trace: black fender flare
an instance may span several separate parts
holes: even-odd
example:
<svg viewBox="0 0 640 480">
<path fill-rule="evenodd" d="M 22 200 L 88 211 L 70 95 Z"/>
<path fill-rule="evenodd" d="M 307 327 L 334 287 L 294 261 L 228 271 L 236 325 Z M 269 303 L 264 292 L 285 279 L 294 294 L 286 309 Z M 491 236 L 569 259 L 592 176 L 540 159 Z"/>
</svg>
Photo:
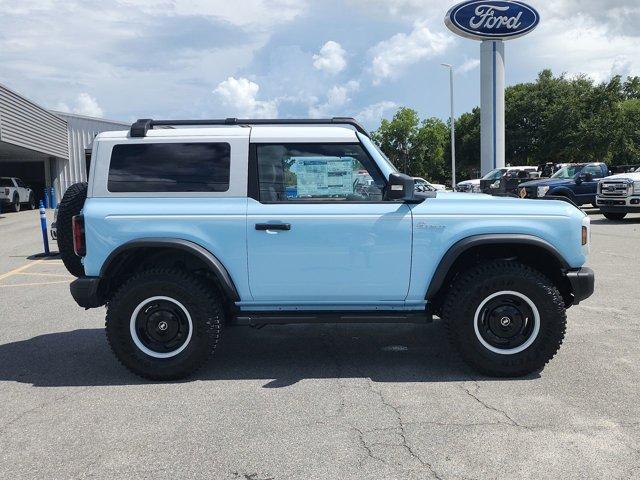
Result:
<svg viewBox="0 0 640 480">
<path fill-rule="evenodd" d="M 240 297 L 232 279 L 227 270 L 219 259 L 208 250 L 196 243 L 188 240 L 171 238 L 143 238 L 129 241 L 121 245 L 109 254 L 102 266 L 100 272 L 100 279 L 106 278 L 110 267 L 119 255 L 126 251 L 138 248 L 175 248 L 192 254 L 204 262 L 210 269 L 218 279 L 225 295 L 233 302 L 239 301 Z"/>
<path fill-rule="evenodd" d="M 523 234 L 480 234 L 464 238 L 452 245 L 442 257 L 433 275 L 426 294 L 426 300 L 432 300 L 436 295 L 444 284 L 447 275 L 457 259 L 464 253 L 470 249 L 480 246 L 491 245 L 522 245 L 542 248 L 555 257 L 565 271 L 571 268 L 558 250 L 551 244 L 542 238 L 531 235 Z"/>
</svg>

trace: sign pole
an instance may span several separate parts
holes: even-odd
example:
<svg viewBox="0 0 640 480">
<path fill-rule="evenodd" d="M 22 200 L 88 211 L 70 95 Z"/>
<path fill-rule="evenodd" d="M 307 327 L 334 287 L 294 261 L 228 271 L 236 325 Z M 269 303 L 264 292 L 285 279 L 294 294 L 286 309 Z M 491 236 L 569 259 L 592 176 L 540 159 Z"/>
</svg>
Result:
<svg viewBox="0 0 640 480">
<path fill-rule="evenodd" d="M 494 168 L 503 168 L 505 164 L 505 128 L 504 73 L 504 42 L 500 40 L 482 40 L 481 45 L 481 62 L 480 66 L 481 72 L 481 174 L 484 175 Z"/>
<path fill-rule="evenodd" d="M 540 16 L 536 10 L 521 0 L 466 0 L 449 9 L 444 20 L 447 27 L 454 33 L 463 37 L 481 41 L 480 55 L 481 83 L 481 172 L 483 176 L 493 169 L 505 167 L 505 103 L 504 88 L 505 84 L 504 71 L 504 41 L 520 37 L 529 33 L 539 24 Z"/>
</svg>

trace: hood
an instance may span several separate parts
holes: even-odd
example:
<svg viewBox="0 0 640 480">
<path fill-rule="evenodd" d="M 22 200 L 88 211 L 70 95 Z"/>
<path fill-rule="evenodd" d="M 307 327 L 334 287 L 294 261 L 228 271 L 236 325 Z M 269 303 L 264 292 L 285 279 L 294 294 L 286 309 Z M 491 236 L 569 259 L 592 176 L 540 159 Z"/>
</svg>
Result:
<svg viewBox="0 0 640 480">
<path fill-rule="evenodd" d="M 577 216 L 581 218 L 585 216 L 583 212 L 569 203 L 557 200 L 547 200 L 525 199 L 510 197 L 501 197 L 484 194 L 476 194 L 472 196 L 467 193 L 438 191 L 435 198 L 429 198 L 414 207 L 416 212 L 445 213 L 449 214 L 463 212 L 470 215 L 507 215 L 538 216 L 546 214 L 551 215 Z"/>
<path fill-rule="evenodd" d="M 473 179 L 469 180 L 459 182 L 458 181 L 456 185 L 479 185 L 480 183 L 480 179 Z"/>
<path fill-rule="evenodd" d="M 601 180 L 621 180 L 628 179 L 634 181 L 640 181 L 640 172 L 631 172 L 627 173 L 624 173 L 612 175 L 604 178 Z"/>
<path fill-rule="evenodd" d="M 533 180 L 525 182 L 519 184 L 519 187 L 530 187 L 547 186 L 551 186 L 566 185 L 574 183 L 574 179 L 564 179 L 552 178 L 543 179 Z"/>
</svg>

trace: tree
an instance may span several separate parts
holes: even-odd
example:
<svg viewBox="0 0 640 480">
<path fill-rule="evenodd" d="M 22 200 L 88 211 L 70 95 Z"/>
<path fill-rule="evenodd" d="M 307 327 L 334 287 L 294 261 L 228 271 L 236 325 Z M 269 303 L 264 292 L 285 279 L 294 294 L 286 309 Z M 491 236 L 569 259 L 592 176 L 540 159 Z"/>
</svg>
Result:
<svg viewBox="0 0 640 480">
<path fill-rule="evenodd" d="M 640 163 L 640 77 L 628 77 L 624 82 L 620 76 L 615 76 L 606 82 L 597 83 L 582 74 L 568 79 L 567 75 L 554 76 L 551 70 L 542 70 L 534 82 L 522 83 L 508 87 L 505 92 L 505 162 L 512 165 L 538 165 L 548 162 L 569 162 L 602 161 L 615 165 Z M 450 176 L 450 160 L 449 126 L 437 118 L 428 118 L 421 121 L 416 111 L 405 107 L 398 110 L 391 121 L 385 119 L 373 137 L 398 168 L 413 175 L 441 181 Z M 479 174 L 480 160 L 480 109 L 476 107 L 470 112 L 462 114 L 456 121 L 456 159 L 458 180 L 474 178 Z"/>
<path fill-rule="evenodd" d="M 400 171 L 413 176 L 425 177 L 433 181 L 442 181 L 445 176 L 445 168 L 444 161 L 445 149 L 448 142 L 449 128 L 442 120 L 432 117 L 421 121 L 416 111 L 405 107 L 399 109 L 390 121 L 385 119 L 381 123 L 380 127 L 372 133 L 372 138 Z"/>
</svg>

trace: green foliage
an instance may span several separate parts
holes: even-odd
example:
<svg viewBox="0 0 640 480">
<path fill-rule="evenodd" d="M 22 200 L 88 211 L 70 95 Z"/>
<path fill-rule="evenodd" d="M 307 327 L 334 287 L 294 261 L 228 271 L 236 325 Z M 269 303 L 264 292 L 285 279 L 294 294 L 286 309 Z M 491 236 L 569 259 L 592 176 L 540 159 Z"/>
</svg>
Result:
<svg viewBox="0 0 640 480">
<path fill-rule="evenodd" d="M 379 129 L 372 133 L 372 138 L 380 147 L 399 170 L 413 176 L 424 177 L 431 181 L 437 182 L 443 180 L 445 175 L 445 150 L 449 142 L 449 127 L 442 120 L 432 117 L 421 121 L 416 111 L 405 107 L 399 109 L 395 114 L 392 120 L 382 120 Z"/>
<path fill-rule="evenodd" d="M 506 150 L 506 163 L 513 165 L 537 165 L 548 162 L 604 161 L 612 165 L 640 163 L 640 77 L 628 77 L 624 82 L 618 75 L 606 82 L 597 83 L 585 76 L 569 77 L 564 75 L 554 76 L 550 70 L 543 70 L 535 82 L 523 83 L 508 87 L 505 92 Z M 379 129 L 374 132 L 373 138 L 399 169 L 414 175 L 441 182 L 448 177 L 450 152 L 449 125 L 434 117 L 421 121 L 416 111 L 408 108 L 400 108 L 391 121 L 383 120 Z M 456 165 L 459 180 L 477 177 L 480 163 L 480 109 L 476 107 L 470 112 L 462 114 L 456 121 Z"/>
</svg>

